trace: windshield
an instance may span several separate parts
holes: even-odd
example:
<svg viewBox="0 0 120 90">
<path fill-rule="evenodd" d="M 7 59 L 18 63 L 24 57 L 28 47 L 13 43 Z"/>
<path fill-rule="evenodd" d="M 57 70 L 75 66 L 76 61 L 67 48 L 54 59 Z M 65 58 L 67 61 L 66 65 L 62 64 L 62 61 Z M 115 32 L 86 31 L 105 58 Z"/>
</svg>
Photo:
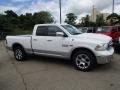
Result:
<svg viewBox="0 0 120 90">
<path fill-rule="evenodd" d="M 81 32 L 76 28 L 70 25 L 61 25 L 63 28 L 67 30 L 70 34 L 74 35 L 81 34 Z"/>
</svg>

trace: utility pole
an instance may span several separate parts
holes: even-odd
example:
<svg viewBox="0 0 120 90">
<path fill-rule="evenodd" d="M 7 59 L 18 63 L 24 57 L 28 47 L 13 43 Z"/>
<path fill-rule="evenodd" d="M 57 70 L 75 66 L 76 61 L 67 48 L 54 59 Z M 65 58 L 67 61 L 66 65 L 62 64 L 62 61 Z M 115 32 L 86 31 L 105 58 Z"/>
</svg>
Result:
<svg viewBox="0 0 120 90">
<path fill-rule="evenodd" d="M 61 0 L 59 0 L 59 4 L 60 14 L 60 25 L 62 21 L 61 18 Z"/>
<path fill-rule="evenodd" d="M 114 0 L 113 0 L 112 7 L 112 13 L 114 13 Z"/>
</svg>

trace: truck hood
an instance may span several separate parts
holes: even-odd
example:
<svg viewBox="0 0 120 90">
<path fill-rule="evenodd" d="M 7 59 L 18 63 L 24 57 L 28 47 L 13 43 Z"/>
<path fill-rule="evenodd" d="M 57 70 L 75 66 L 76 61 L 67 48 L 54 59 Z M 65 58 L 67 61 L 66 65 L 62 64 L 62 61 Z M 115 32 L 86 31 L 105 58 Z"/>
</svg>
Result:
<svg viewBox="0 0 120 90">
<path fill-rule="evenodd" d="M 71 37 L 75 38 L 79 39 L 77 38 L 82 39 L 89 41 L 98 42 L 103 43 L 107 43 L 112 40 L 112 38 L 108 36 L 100 34 L 86 33 L 85 33 L 78 35 L 74 35 Z"/>
</svg>

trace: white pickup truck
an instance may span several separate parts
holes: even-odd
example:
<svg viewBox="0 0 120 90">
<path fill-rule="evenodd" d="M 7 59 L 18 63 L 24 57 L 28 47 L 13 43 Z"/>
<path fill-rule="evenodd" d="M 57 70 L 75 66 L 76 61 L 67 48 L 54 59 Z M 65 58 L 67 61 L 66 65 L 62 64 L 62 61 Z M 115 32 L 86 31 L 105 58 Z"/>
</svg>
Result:
<svg viewBox="0 0 120 90">
<path fill-rule="evenodd" d="M 7 36 L 6 38 L 7 48 L 11 50 L 13 50 L 16 60 L 21 61 L 25 59 L 28 54 L 43 55 L 47 56 L 51 56 L 55 57 L 64 58 L 68 60 L 72 60 L 73 62 L 73 63 L 78 70 L 84 71 L 88 71 L 93 69 L 98 64 L 103 64 L 108 63 L 111 61 L 114 50 L 112 46 L 112 39 L 108 36 L 98 34 L 86 33 L 82 33 L 74 27 L 70 25 L 66 24 L 39 24 L 34 26 L 33 35 L 29 35 L 11 36 Z"/>
</svg>

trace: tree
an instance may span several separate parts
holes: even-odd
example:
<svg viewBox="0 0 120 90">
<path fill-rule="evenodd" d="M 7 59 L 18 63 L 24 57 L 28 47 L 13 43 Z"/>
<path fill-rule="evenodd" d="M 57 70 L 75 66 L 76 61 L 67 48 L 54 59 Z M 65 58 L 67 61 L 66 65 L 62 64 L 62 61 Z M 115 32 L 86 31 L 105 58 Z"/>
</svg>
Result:
<svg viewBox="0 0 120 90">
<path fill-rule="evenodd" d="M 105 24 L 104 17 L 103 19 L 103 14 L 99 14 L 101 15 L 97 15 L 96 21 L 96 25 L 99 26 L 104 26 Z"/>
<path fill-rule="evenodd" d="M 95 23 L 90 21 L 90 16 L 88 15 L 85 16 L 87 17 L 82 18 L 82 23 L 80 24 L 84 27 L 95 27 L 97 25 Z"/>
<path fill-rule="evenodd" d="M 110 24 L 113 25 L 118 24 L 119 23 L 120 25 L 120 16 L 118 14 L 114 13 L 110 14 L 107 18 L 107 20 L 110 20 Z"/>
<path fill-rule="evenodd" d="M 15 30 L 13 29 L 17 28 L 18 20 L 18 16 L 15 12 L 11 10 L 7 10 L 6 12 L 5 10 L 5 15 L 2 16 L 5 18 L 6 23 L 6 27 L 4 28 L 6 28 L 10 31 Z M 7 20 L 6 21 L 6 19 L 7 19 Z"/>
<path fill-rule="evenodd" d="M 18 17 L 18 15 L 14 12 L 12 10 L 9 10 L 5 11 L 6 16 L 9 17 Z"/>
<path fill-rule="evenodd" d="M 53 17 L 50 13 L 45 11 L 37 12 L 35 14 L 27 13 L 24 15 L 22 14 L 18 16 L 15 12 L 11 10 L 7 10 L 6 12 L 5 10 L 5 14 L 0 14 L 0 31 L 8 32 L 13 31 L 11 32 L 16 32 L 20 31 L 18 32 L 25 31 L 30 31 L 32 30 L 34 25 L 37 24 L 51 23 L 54 22 L 54 18 Z"/>
<path fill-rule="evenodd" d="M 19 27 L 23 30 L 29 30 L 30 29 L 31 30 L 34 25 L 34 21 L 33 16 L 31 13 L 26 13 L 24 16 L 23 14 L 19 16 Z"/>
<path fill-rule="evenodd" d="M 75 22 L 77 18 L 77 15 L 76 17 L 74 13 L 69 13 L 65 15 L 67 16 L 66 17 L 65 22 L 67 23 L 75 26 L 77 24 Z"/>
<path fill-rule="evenodd" d="M 4 17 L 5 16 L 0 14 L 0 31 L 10 31 L 6 29 L 7 19 Z"/>
<path fill-rule="evenodd" d="M 86 15 L 85 19 L 84 17 L 84 24 L 87 28 L 89 25 L 89 21 L 90 23 L 89 19 L 90 19 L 89 15 Z"/>
<path fill-rule="evenodd" d="M 33 15 L 34 23 L 37 24 L 51 23 L 54 22 L 53 16 L 48 12 L 44 11 L 43 11 L 36 13 Z"/>
<path fill-rule="evenodd" d="M 16 18 L 17 14 L 16 16 L 15 13 L 12 11 L 6 11 L 5 13 L 7 14 L 3 15 L 0 15 L 0 29 L 5 32 L 7 31 L 8 32 L 12 31 L 13 29 L 16 25 L 17 21 L 16 23 L 17 18 L 16 20 L 17 16 Z M 15 25 L 13 25 L 14 23 Z M 14 13 L 14 14 L 13 15 L 13 13 Z"/>
<path fill-rule="evenodd" d="M 87 14 L 84 18 L 83 16 L 81 20 L 80 18 L 80 23 L 77 24 L 78 27 L 96 27 L 96 23 L 95 22 L 91 22 L 90 20 L 90 16 L 88 15 Z"/>
</svg>

